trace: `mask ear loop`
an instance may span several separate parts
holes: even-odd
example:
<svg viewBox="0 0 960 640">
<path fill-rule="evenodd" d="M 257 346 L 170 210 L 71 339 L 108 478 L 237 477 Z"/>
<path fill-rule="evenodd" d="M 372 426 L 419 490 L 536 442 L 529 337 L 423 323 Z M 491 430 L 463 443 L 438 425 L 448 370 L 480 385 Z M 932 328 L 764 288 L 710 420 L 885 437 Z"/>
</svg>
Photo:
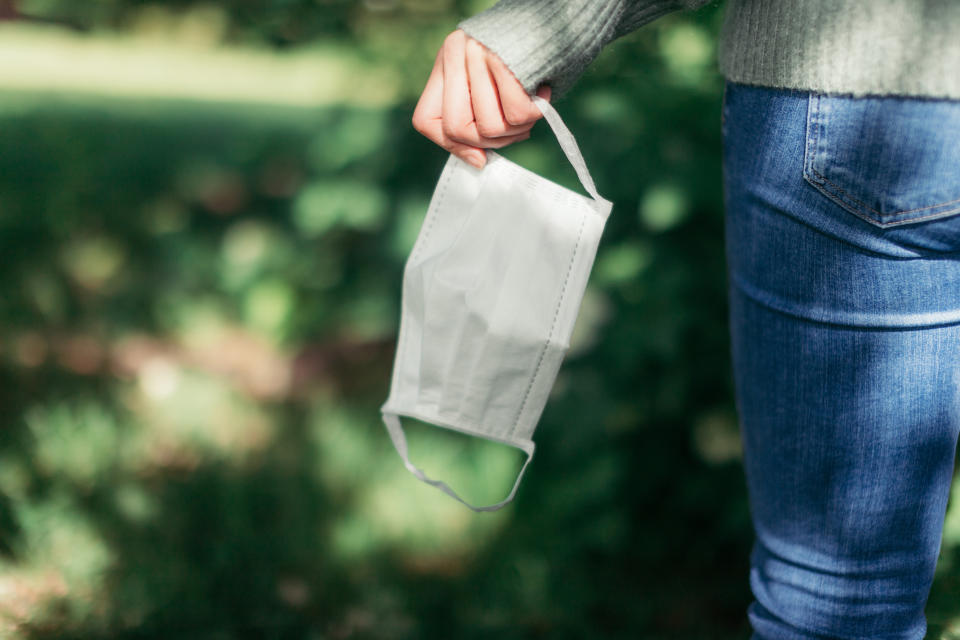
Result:
<svg viewBox="0 0 960 640">
<path fill-rule="evenodd" d="M 599 195 L 591 175 L 574 136 L 566 126 L 558 113 L 548 101 L 534 94 L 531 99 L 541 111 L 554 134 L 566 157 L 573 167 L 584 188 L 593 198 L 597 203 L 602 205 L 601 210 L 605 219 L 609 214 L 612 203 Z"/>
<path fill-rule="evenodd" d="M 485 506 L 475 506 L 462 499 L 451 487 L 442 481 L 431 479 L 419 468 L 410 461 L 408 453 L 408 447 L 404 432 L 398 416 L 392 413 L 383 412 L 382 417 L 395 448 L 403 460 L 406 467 L 412 474 L 425 483 L 435 487 L 466 506 L 476 512 L 486 512 L 498 510 L 513 500 L 526 470 L 533 456 L 534 446 L 532 442 L 515 445 L 526 453 L 527 457 L 508 496 L 504 499 L 494 504 Z"/>
</svg>

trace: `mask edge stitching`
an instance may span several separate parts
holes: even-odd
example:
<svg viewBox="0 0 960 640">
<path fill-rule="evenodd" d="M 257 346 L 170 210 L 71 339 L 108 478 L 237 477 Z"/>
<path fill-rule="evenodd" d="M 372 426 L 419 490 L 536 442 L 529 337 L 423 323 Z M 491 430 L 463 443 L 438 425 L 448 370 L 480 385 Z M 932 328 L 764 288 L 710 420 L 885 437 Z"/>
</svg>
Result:
<svg viewBox="0 0 960 640">
<path fill-rule="evenodd" d="M 449 158 L 448 162 L 441 174 L 441 178 L 443 182 L 442 188 L 437 195 L 436 203 L 432 199 L 424 218 L 424 222 L 429 224 L 423 232 L 422 241 L 418 240 L 407 259 L 404 269 L 404 274 L 401 284 L 400 324 L 398 331 L 394 368 L 387 402 L 394 396 L 394 389 L 399 388 L 400 370 L 396 365 L 403 356 L 406 339 L 409 329 L 405 327 L 404 318 L 408 314 L 404 313 L 407 304 L 406 283 L 406 266 L 414 261 L 415 256 L 419 254 L 426 243 L 437 215 L 436 212 L 441 205 L 453 173 Z"/>
<path fill-rule="evenodd" d="M 408 262 L 413 261 L 414 257 L 420 253 L 422 248 L 426 243 L 431 231 L 437 215 L 436 212 L 442 204 L 448 186 L 453 173 L 452 166 L 451 171 L 447 172 L 447 167 L 445 167 L 442 188 L 437 196 L 436 202 L 432 201 L 424 218 L 424 221 L 429 223 L 423 234 L 422 241 L 417 244 L 408 259 Z"/>
<path fill-rule="evenodd" d="M 556 307 L 554 316 L 548 336 L 541 349 L 534 374 L 531 378 L 523 397 L 520 408 L 509 432 L 510 437 L 514 434 L 524 411 L 529 394 L 539 375 L 540 370 L 549 342 L 553 335 L 556 324 L 565 296 L 569 279 L 576 257 L 580 250 L 582 234 L 585 226 L 586 219 L 586 215 L 581 213 L 581 221 L 575 246 L 565 277 L 560 296 Z"/>
</svg>

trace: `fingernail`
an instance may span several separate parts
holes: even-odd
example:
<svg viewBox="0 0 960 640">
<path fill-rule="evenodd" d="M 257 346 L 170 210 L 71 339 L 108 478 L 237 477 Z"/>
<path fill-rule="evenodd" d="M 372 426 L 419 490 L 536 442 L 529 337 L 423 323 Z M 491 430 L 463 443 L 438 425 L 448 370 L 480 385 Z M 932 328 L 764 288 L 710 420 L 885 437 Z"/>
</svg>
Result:
<svg viewBox="0 0 960 640">
<path fill-rule="evenodd" d="M 467 159 L 470 164 L 478 169 L 482 169 L 485 163 L 486 158 L 484 153 L 470 153 Z"/>
</svg>

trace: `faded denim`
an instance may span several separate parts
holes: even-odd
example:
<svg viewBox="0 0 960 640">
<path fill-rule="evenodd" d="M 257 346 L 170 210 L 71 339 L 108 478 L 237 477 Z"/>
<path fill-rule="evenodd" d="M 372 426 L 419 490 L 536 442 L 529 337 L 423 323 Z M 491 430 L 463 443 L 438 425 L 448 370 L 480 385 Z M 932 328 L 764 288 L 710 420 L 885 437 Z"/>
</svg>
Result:
<svg viewBox="0 0 960 640">
<path fill-rule="evenodd" d="M 733 359 L 747 482 L 756 537 L 751 560 L 750 584 L 755 598 L 748 611 L 756 640 L 865 639 L 920 640 L 926 632 L 924 610 L 938 556 L 960 425 L 960 102 L 889 97 L 849 98 L 731 84 L 727 85 L 723 110 L 724 159 Z"/>
</svg>

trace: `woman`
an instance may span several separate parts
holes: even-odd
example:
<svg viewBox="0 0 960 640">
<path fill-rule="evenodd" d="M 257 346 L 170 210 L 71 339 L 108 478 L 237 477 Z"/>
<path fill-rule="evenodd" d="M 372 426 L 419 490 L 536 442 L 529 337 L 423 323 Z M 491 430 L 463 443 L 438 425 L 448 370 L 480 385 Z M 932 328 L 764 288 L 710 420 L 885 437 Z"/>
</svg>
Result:
<svg viewBox="0 0 960 640">
<path fill-rule="evenodd" d="M 748 612 L 756 639 L 921 639 L 925 633 L 924 610 L 938 554 L 960 423 L 960 37 L 960 2 L 950 0 L 729 0 L 718 59 L 727 81 L 723 113 L 725 183 L 733 361 L 755 538 L 750 581 L 755 599 Z M 414 126 L 434 142 L 480 168 L 484 151 L 525 139 L 540 114 L 528 96 L 562 95 L 608 42 L 670 11 L 702 5 L 704 0 L 505 0 L 464 22 L 445 40 L 414 114 Z"/>
</svg>

